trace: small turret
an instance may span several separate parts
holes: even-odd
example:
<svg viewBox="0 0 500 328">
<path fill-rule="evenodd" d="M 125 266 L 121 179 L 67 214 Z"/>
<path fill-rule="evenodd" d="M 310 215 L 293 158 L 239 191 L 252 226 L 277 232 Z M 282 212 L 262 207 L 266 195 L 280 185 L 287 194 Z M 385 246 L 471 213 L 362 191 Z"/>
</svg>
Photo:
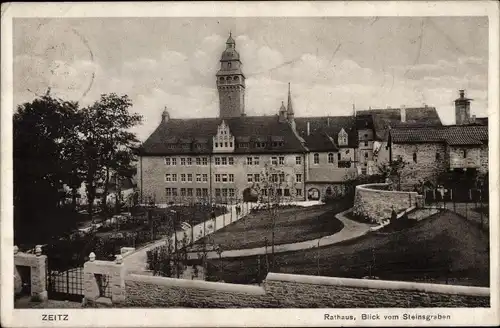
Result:
<svg viewBox="0 0 500 328">
<path fill-rule="evenodd" d="M 279 111 L 279 122 L 285 122 L 287 119 L 287 110 L 284 105 L 284 104 L 283 100 L 280 108 Z"/>
<path fill-rule="evenodd" d="M 162 113 L 162 121 L 163 123 L 167 123 L 169 121 L 170 117 L 169 113 L 166 106 L 165 107 Z"/>
</svg>

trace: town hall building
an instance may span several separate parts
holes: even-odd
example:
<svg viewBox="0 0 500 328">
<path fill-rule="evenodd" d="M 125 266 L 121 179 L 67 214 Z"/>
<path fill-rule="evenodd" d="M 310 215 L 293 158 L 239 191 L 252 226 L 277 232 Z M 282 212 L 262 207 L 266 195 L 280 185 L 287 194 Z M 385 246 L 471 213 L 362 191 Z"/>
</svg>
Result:
<svg viewBox="0 0 500 328">
<path fill-rule="evenodd" d="M 163 111 L 158 126 L 141 147 L 139 156 L 138 179 L 141 201 L 153 200 L 157 203 L 188 201 L 226 202 L 243 199 L 249 195 L 275 193 L 289 200 L 318 200 L 329 194 L 348 179 L 360 174 L 375 174 L 377 165 L 390 160 L 389 151 L 389 132 L 393 127 L 442 126 L 435 107 L 363 110 L 348 116 L 295 117 L 292 92 L 289 84 L 287 101 L 277 104 L 275 114 L 267 116 L 248 116 L 245 112 L 245 102 L 246 80 L 235 41 L 230 34 L 220 60 L 220 67 L 215 77 L 219 98 L 219 116 L 215 118 L 200 118 L 186 119 L 171 117 L 167 109 Z M 273 190 L 263 188 L 264 180 L 272 182 Z"/>
</svg>

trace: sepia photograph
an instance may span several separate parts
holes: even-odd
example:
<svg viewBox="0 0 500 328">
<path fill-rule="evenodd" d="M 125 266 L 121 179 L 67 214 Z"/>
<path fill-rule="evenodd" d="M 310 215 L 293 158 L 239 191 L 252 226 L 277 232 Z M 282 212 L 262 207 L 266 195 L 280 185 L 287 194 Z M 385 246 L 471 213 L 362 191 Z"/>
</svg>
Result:
<svg viewBox="0 0 500 328">
<path fill-rule="evenodd" d="M 221 8 L 222 4 L 189 4 L 181 13 L 179 2 L 149 11 L 150 16 L 124 9 L 123 15 L 56 10 L 52 15 L 9 16 L 9 41 L 2 40 L 2 76 L 5 72 L 4 50 L 9 51 L 11 84 L 2 84 L 2 93 L 11 92 L 8 101 L 2 96 L 2 183 L 2 212 L 2 298 L 9 298 L 9 314 L 18 325 L 37 308 L 35 323 L 41 326 L 77 324 L 78 311 L 113 311 L 114 320 L 134 315 L 150 325 L 136 309 L 166 311 L 184 309 L 183 316 L 165 324 L 196 325 L 187 309 L 232 309 L 233 321 L 248 325 L 258 312 L 247 312 L 239 322 L 237 309 L 321 309 L 314 318 L 321 325 L 460 325 L 460 311 L 490 311 L 488 318 L 498 320 L 498 258 L 498 202 L 498 89 L 492 94 L 491 83 L 498 83 L 498 71 L 491 71 L 491 59 L 498 61 L 498 43 L 488 10 L 494 2 L 481 2 L 474 14 L 409 15 L 366 11 L 356 15 L 335 13 L 342 3 L 330 4 L 328 13 L 305 15 L 309 7 L 297 2 L 298 15 L 279 14 L 285 3 L 268 4 L 271 14 L 257 15 L 255 3 L 246 15 L 207 11 L 189 15 L 189 8 Z M 223 321 L 204 314 L 205 326 L 221 325 Z M 271 313 L 256 324 L 275 322 Z M 287 325 L 308 325 L 291 317 Z M 468 324 L 481 322 L 472 313 Z M 244 4 L 228 3 L 233 9 Z M 2 6 L 2 13 L 14 9 Z"/>
</svg>

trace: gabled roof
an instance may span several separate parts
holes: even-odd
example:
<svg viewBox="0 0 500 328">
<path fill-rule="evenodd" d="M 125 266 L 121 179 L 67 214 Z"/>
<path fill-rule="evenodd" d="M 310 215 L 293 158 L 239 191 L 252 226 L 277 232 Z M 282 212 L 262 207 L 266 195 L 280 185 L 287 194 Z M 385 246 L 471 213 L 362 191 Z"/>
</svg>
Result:
<svg viewBox="0 0 500 328">
<path fill-rule="evenodd" d="M 389 128 L 405 126 L 409 127 L 430 126 L 442 126 L 442 123 L 436 110 L 435 107 L 415 107 L 405 108 L 406 116 L 406 121 L 401 123 L 401 108 L 372 109 L 368 110 L 361 110 L 357 112 L 357 116 L 362 116 L 371 115 L 375 134 L 377 140 L 387 140 L 388 132 Z"/>
<path fill-rule="evenodd" d="M 141 155 L 157 155 L 181 153 L 203 153 L 207 154 L 212 152 L 212 137 L 216 135 L 218 127 L 224 120 L 229 127 L 231 133 L 237 141 L 242 140 L 249 140 L 251 146 L 247 148 L 235 148 L 235 153 L 246 153 L 257 152 L 261 153 L 292 152 L 304 152 L 305 150 L 301 142 L 296 136 L 288 122 L 279 122 L 278 116 L 240 116 L 242 117 L 223 118 L 170 119 L 166 122 L 162 121 L 157 128 L 144 143 L 141 149 Z M 189 143 L 189 147 L 182 149 L 182 147 L 174 147 L 167 142 L 167 140 L 174 144 L 179 143 L 182 139 L 185 143 Z M 194 147 L 195 140 L 207 140 L 206 146 L 199 149 Z M 267 142 L 266 148 L 256 148 L 253 143 L 257 141 L 263 141 Z M 273 147 L 273 140 L 278 140 L 283 141 L 283 145 L 277 147 Z"/>
<path fill-rule="evenodd" d="M 322 117 L 296 117 L 295 120 L 297 133 L 306 141 L 306 145 L 309 149 L 316 148 L 321 148 L 326 143 L 328 138 L 324 135 L 331 137 L 336 146 L 340 148 L 338 144 L 338 134 L 343 128 L 348 135 L 348 147 L 353 148 L 357 147 L 358 139 L 356 128 L 356 121 L 354 117 L 350 116 L 326 116 Z M 308 121 L 310 126 L 309 137 L 307 134 L 307 127 Z"/>
<path fill-rule="evenodd" d="M 451 126 L 431 127 L 397 127 L 390 130 L 391 142 L 396 144 L 407 143 L 444 143 L 455 146 L 462 145 L 482 145 L 488 143 L 488 127 L 479 125 L 455 125 Z"/>
</svg>

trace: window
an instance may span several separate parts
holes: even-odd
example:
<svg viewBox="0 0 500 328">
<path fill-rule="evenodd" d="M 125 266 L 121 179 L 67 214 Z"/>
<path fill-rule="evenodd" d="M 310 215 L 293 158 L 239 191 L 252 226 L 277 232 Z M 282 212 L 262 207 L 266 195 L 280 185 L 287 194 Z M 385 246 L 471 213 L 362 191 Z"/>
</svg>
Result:
<svg viewBox="0 0 500 328">
<path fill-rule="evenodd" d="M 229 142 L 229 147 L 233 148 L 231 147 L 233 147 L 233 142 Z"/>
<path fill-rule="evenodd" d="M 262 194 L 263 196 L 267 196 L 268 192 L 267 194 L 267 189 L 262 189 Z"/>
<path fill-rule="evenodd" d="M 218 142 L 215 142 L 214 146 L 215 144 L 215 148 L 218 148 Z"/>
<path fill-rule="evenodd" d="M 341 153 L 337 153 L 337 160 L 340 161 L 341 161 Z"/>
<path fill-rule="evenodd" d="M 215 180 L 216 182 L 220 182 L 221 180 L 221 175 L 219 174 L 215 174 Z"/>
<path fill-rule="evenodd" d="M 302 196 L 302 189 L 298 189 L 297 187 L 296 191 L 296 195 L 298 196 Z"/>
<path fill-rule="evenodd" d="M 208 174 L 202 174 L 202 178 L 203 182 L 208 182 Z"/>
<path fill-rule="evenodd" d="M 186 196 L 186 188 L 181 188 L 181 196 Z"/>
<path fill-rule="evenodd" d="M 220 188 L 216 188 L 215 191 L 215 195 L 216 197 L 220 197 L 221 195 L 221 189 Z"/>
<path fill-rule="evenodd" d="M 297 183 L 301 183 L 302 181 L 302 174 L 296 174 L 296 181 Z"/>
<path fill-rule="evenodd" d="M 252 157 L 247 157 L 247 165 L 252 165 L 253 161 L 252 163 Z"/>
<path fill-rule="evenodd" d="M 166 188 L 166 195 L 167 197 L 171 197 L 172 196 L 172 192 L 171 188 Z"/>
<path fill-rule="evenodd" d="M 271 177 L 271 181 L 274 182 L 278 182 L 278 174 L 272 174 Z"/>
<path fill-rule="evenodd" d="M 226 157 L 222 157 L 221 160 L 221 165 L 227 165 L 227 158 Z"/>
<path fill-rule="evenodd" d="M 234 165 L 234 158 L 233 157 L 229 157 L 228 160 L 228 164 L 230 165 Z"/>
<path fill-rule="evenodd" d="M 296 165 L 301 165 L 301 157 L 300 156 L 296 156 Z"/>
<path fill-rule="evenodd" d="M 187 165 L 190 166 L 192 165 L 192 158 L 188 157 L 187 160 Z"/>
<path fill-rule="evenodd" d="M 173 166 L 177 165 L 177 158 L 171 158 L 171 161 L 172 165 L 175 165 Z"/>
<path fill-rule="evenodd" d="M 171 174 L 165 174 L 165 182 L 171 182 Z"/>
<path fill-rule="evenodd" d="M 285 163 L 285 157 L 284 156 L 280 156 L 279 159 L 279 165 L 284 165 Z"/>
<path fill-rule="evenodd" d="M 413 154 L 413 162 L 417 163 L 417 154 L 415 151 Z"/>
<path fill-rule="evenodd" d="M 193 188 L 187 188 L 187 195 L 188 197 L 192 197 L 193 195 Z"/>
<path fill-rule="evenodd" d="M 364 155 L 365 158 L 368 158 L 368 152 L 365 152 Z"/>
<path fill-rule="evenodd" d="M 171 159 L 169 158 L 165 158 L 165 165 L 171 165 Z"/>
<path fill-rule="evenodd" d="M 228 175 L 226 174 L 222 174 L 222 181 L 223 183 L 227 183 L 228 181 Z"/>
<path fill-rule="evenodd" d="M 197 166 L 201 165 L 201 159 L 202 158 L 198 157 L 196 159 L 196 165 L 199 165 Z"/>
<path fill-rule="evenodd" d="M 467 158 L 467 150 L 465 149 L 463 149 L 463 158 Z"/>
<path fill-rule="evenodd" d="M 224 188 L 222 190 L 222 197 L 226 198 L 228 195 L 228 189 Z"/>
<path fill-rule="evenodd" d="M 437 151 L 435 157 L 436 161 L 439 161 L 440 159 L 440 153 L 438 152 Z"/>
<path fill-rule="evenodd" d="M 334 157 L 333 153 L 328 153 L 328 163 L 334 163 Z"/>
<path fill-rule="evenodd" d="M 207 164 L 208 166 L 208 159 L 205 157 L 203 157 L 202 160 L 202 165 L 206 166 Z"/>
<path fill-rule="evenodd" d="M 177 188 L 172 188 L 172 196 L 176 197 L 177 196 L 178 196 Z"/>
<path fill-rule="evenodd" d="M 196 182 L 201 182 L 202 181 L 202 177 L 201 174 L 196 174 Z"/>
<path fill-rule="evenodd" d="M 361 168 L 361 173 L 364 175 L 366 175 L 367 171 L 367 169 L 365 168 Z"/>
<path fill-rule="evenodd" d="M 186 166 L 186 158 L 181 158 L 180 162 L 181 166 Z"/>
<path fill-rule="evenodd" d="M 287 188 L 285 188 L 284 191 L 284 196 L 290 196 L 290 190 Z"/>
<path fill-rule="evenodd" d="M 257 156 L 253 158 L 255 159 L 253 160 L 254 164 L 255 165 L 259 165 L 259 157 Z"/>
<path fill-rule="evenodd" d="M 368 146 L 368 141 L 364 141 L 364 146 Z"/>
<path fill-rule="evenodd" d="M 272 157 L 271 160 L 271 164 L 274 165 L 278 165 L 278 158 L 276 157 Z"/>
<path fill-rule="evenodd" d="M 367 139 L 368 139 L 368 134 L 364 134 L 364 138 Z"/>
<path fill-rule="evenodd" d="M 346 149 L 345 153 L 348 154 L 349 154 L 350 150 L 349 152 L 349 149 Z"/>
<path fill-rule="evenodd" d="M 255 182 L 259 182 L 260 180 L 260 174 L 254 174 L 254 180 Z"/>
<path fill-rule="evenodd" d="M 276 189 L 276 191 L 278 196 L 282 196 L 282 189 Z"/>
<path fill-rule="evenodd" d="M 181 182 L 186 182 L 186 174 L 181 174 Z"/>
<path fill-rule="evenodd" d="M 282 183 L 285 181 L 285 174 L 281 173 L 279 176 L 279 182 Z"/>
<path fill-rule="evenodd" d="M 235 190 L 233 188 L 229 188 L 231 189 L 228 189 L 229 193 L 229 197 L 234 197 L 235 195 Z"/>
<path fill-rule="evenodd" d="M 228 148 L 226 147 L 228 147 L 228 142 L 224 142 L 224 147 Z"/>
<path fill-rule="evenodd" d="M 221 165 L 221 161 L 220 157 L 215 157 L 215 165 Z"/>
<path fill-rule="evenodd" d="M 192 174 L 188 174 L 187 176 L 187 180 L 188 182 L 192 182 L 193 180 L 193 175 Z"/>
<path fill-rule="evenodd" d="M 251 174 L 247 174 L 247 182 L 251 183 L 252 181 L 253 183 L 253 175 Z"/>
<path fill-rule="evenodd" d="M 196 188 L 196 197 L 201 197 L 202 196 L 202 192 L 201 188 Z"/>
<path fill-rule="evenodd" d="M 177 182 L 177 174 L 172 174 L 172 182 Z"/>
<path fill-rule="evenodd" d="M 234 182 L 234 174 L 229 174 L 229 182 Z"/>
<path fill-rule="evenodd" d="M 314 164 L 319 164 L 319 154 L 317 153 L 316 152 L 313 156 L 313 160 Z"/>
<path fill-rule="evenodd" d="M 207 188 L 203 188 L 202 191 L 202 193 L 203 197 L 207 197 L 208 195 L 208 189 Z"/>
</svg>

